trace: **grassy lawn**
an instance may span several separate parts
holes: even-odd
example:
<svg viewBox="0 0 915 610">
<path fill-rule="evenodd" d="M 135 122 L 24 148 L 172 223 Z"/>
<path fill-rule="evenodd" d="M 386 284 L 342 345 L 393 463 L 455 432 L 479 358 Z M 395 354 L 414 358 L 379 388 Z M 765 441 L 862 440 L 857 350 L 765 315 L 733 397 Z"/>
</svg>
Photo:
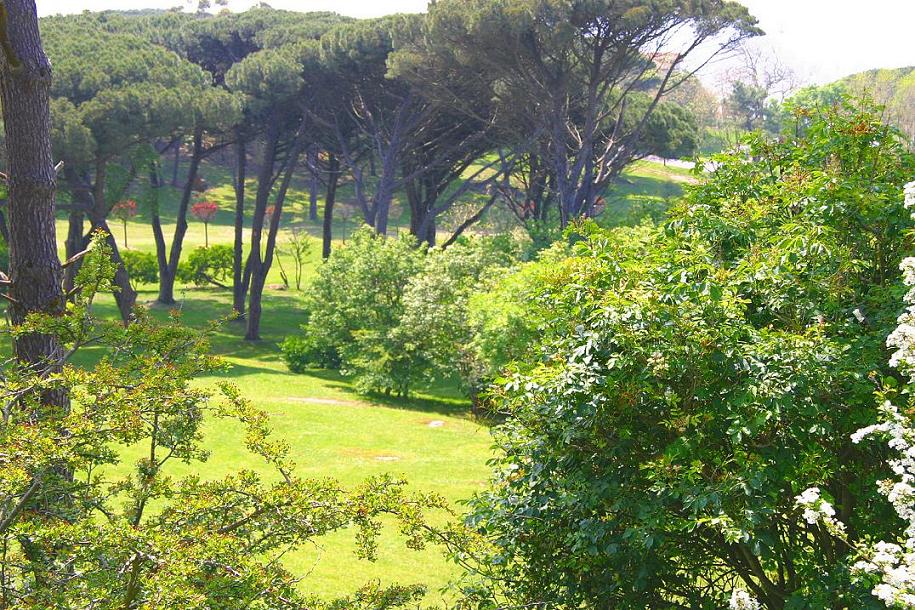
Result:
<svg viewBox="0 0 915 610">
<path fill-rule="evenodd" d="M 610 189 L 606 197 L 606 210 L 598 220 L 602 225 L 610 227 L 638 224 L 645 216 L 659 221 L 674 199 L 682 195 L 684 185 L 694 181 L 691 171 L 648 161 L 639 161 L 630 166 Z"/>
<path fill-rule="evenodd" d="M 298 376 L 289 372 L 279 358 L 278 342 L 288 333 L 295 332 L 301 320 L 299 294 L 273 290 L 266 293 L 263 342 L 244 342 L 242 324 L 227 322 L 213 336 L 212 349 L 230 364 L 229 372 L 218 375 L 235 383 L 250 400 L 270 414 L 276 435 L 288 441 L 300 475 L 315 478 L 333 477 L 351 489 L 370 476 L 387 473 L 408 480 L 412 488 L 440 493 L 460 510 L 460 502 L 484 487 L 488 472 L 486 462 L 491 455 L 489 431 L 470 417 L 467 403 L 450 387 L 432 388 L 409 399 L 359 396 L 337 372 L 313 371 Z M 316 541 L 316 547 L 287 556 L 287 565 L 295 574 L 306 575 L 302 588 L 331 598 L 345 594 L 373 579 L 388 583 L 423 583 L 430 587 L 431 600 L 457 571 L 435 548 L 420 552 L 407 550 L 393 529 L 383 534 L 377 563 L 359 560 L 353 555 L 352 533 L 344 531 Z M 205 425 L 205 444 L 212 454 L 206 463 L 173 466 L 172 475 L 199 474 L 209 478 L 241 469 L 263 470 L 263 462 L 245 452 L 239 427 L 224 421 L 215 421 Z M 208 289 L 187 289 L 181 297 L 183 322 L 200 327 L 231 312 L 231 298 L 227 292 Z M 113 298 L 101 299 L 97 313 L 106 316 L 115 316 Z M 156 295 L 151 286 L 140 291 L 140 301 L 152 302 Z M 154 315 L 166 316 L 166 310 L 153 308 Z M 215 378 L 203 378 L 200 383 L 211 383 Z"/>
<path fill-rule="evenodd" d="M 230 364 L 229 371 L 219 376 L 230 378 L 248 398 L 271 415 L 276 434 L 288 441 L 301 476 L 334 478 L 351 488 L 371 476 L 386 473 L 408 480 L 414 489 L 441 493 L 460 510 L 461 502 L 484 487 L 490 470 L 485 463 L 492 455 L 488 429 L 470 417 L 468 404 L 453 387 L 434 387 L 408 400 L 359 396 L 347 380 L 334 372 L 314 371 L 297 376 L 288 372 L 279 357 L 278 343 L 301 325 L 302 293 L 282 289 L 279 268 L 273 265 L 264 299 L 263 340 L 254 344 L 243 340 L 243 324 L 227 321 L 212 336 L 212 349 Z M 318 542 L 315 547 L 287 556 L 287 564 L 296 574 L 304 576 L 303 589 L 328 597 L 344 595 L 369 581 L 427 584 L 432 602 L 442 586 L 458 572 L 435 548 L 422 552 L 407 551 L 394 531 L 384 533 L 377 563 L 356 560 L 350 532 L 340 532 Z M 688 172 L 651 163 L 637 163 L 625 174 L 611 192 L 601 223 L 612 225 L 634 223 L 646 216 L 659 216 L 690 178 Z M 261 469 L 265 466 L 244 451 L 239 429 L 226 422 L 208 422 L 205 427 L 205 444 L 212 454 L 207 463 L 174 466 L 174 475 L 195 473 L 212 478 L 239 469 Z M 232 297 L 228 291 L 177 285 L 176 294 L 184 323 L 198 328 L 230 314 Z M 209 244 L 232 243 L 234 194 L 226 170 L 218 165 L 206 165 L 201 173 L 212 186 L 206 196 L 219 202 L 221 210 L 209 227 Z M 284 232 L 298 226 L 312 235 L 312 248 L 304 271 L 305 286 L 320 264 L 320 224 L 308 220 L 308 193 L 303 182 L 292 187 L 284 214 Z M 129 249 L 154 252 L 152 234 L 141 204 L 141 214 L 126 224 Z M 338 244 L 355 228 L 351 186 L 343 183 L 338 200 L 349 213 L 338 216 L 334 231 Z M 167 187 L 159 193 L 166 237 L 170 244 L 178 191 Z M 165 308 L 155 306 L 155 285 L 140 285 L 138 303 L 151 307 L 155 316 L 167 316 Z M 203 224 L 191 218 L 184 253 L 204 244 Z M 105 294 L 96 306 L 98 315 L 116 317 L 113 297 Z M 406 223 L 406 211 L 395 201 L 393 231 Z M 119 243 L 123 243 L 123 226 L 112 218 L 111 226 Z M 58 219 L 58 236 L 66 235 L 66 217 Z M 292 258 L 281 254 L 288 273 L 293 276 Z M 91 349 L 83 358 L 92 359 Z M 213 377 L 199 382 L 213 383 Z"/>
</svg>

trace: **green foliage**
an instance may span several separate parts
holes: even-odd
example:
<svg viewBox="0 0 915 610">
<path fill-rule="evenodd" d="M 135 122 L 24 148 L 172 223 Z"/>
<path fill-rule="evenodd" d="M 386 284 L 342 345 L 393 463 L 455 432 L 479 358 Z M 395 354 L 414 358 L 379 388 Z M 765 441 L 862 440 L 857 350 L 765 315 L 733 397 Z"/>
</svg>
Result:
<svg viewBox="0 0 915 610">
<path fill-rule="evenodd" d="M 367 348 L 352 362 L 353 370 L 362 378 L 381 387 L 393 387 L 386 384 L 398 381 L 404 382 L 403 391 L 418 383 L 459 376 L 472 394 L 475 387 L 477 365 L 467 348 L 472 339 L 471 328 L 467 321 L 468 301 L 473 291 L 487 284 L 492 276 L 510 266 L 518 255 L 515 246 L 507 235 L 496 239 L 465 239 L 444 250 L 434 250 L 429 253 L 420 272 L 410 278 L 403 292 L 403 309 L 396 326 L 380 337 L 380 341 L 366 341 L 362 344 Z"/>
<path fill-rule="evenodd" d="M 323 353 L 306 338 L 295 335 L 288 335 L 280 345 L 282 358 L 290 371 L 297 374 L 305 372 L 309 367 L 316 366 L 331 368 L 337 365 L 336 354 Z"/>
<path fill-rule="evenodd" d="M 428 253 L 418 248 L 412 238 L 384 239 L 366 227 L 356 232 L 345 247 L 338 248 L 326 262 L 308 291 L 307 322 L 303 327 L 305 337 L 290 337 L 281 345 L 289 370 L 301 371 L 310 365 L 339 367 L 345 373 L 353 376 L 357 387 L 363 391 L 395 392 L 403 396 L 418 384 L 461 375 L 469 382 L 472 365 L 467 347 L 472 337 L 467 318 L 467 304 L 472 292 L 488 282 L 486 278 L 512 264 L 519 254 L 517 245 L 509 237 L 481 239 L 463 239 L 446 250 L 434 250 Z"/>
<path fill-rule="evenodd" d="M 155 254 L 148 252 L 144 252 L 133 250 L 125 250 L 121 252 L 121 257 L 129 275 L 133 281 L 148 284 L 154 284 L 158 282 L 159 274 L 158 263 Z"/>
<path fill-rule="evenodd" d="M 467 321 L 471 337 L 466 349 L 470 365 L 465 373 L 464 380 L 469 387 L 477 392 L 484 390 L 513 362 L 519 362 L 538 358 L 537 346 L 541 321 L 548 313 L 537 308 L 545 279 L 568 254 L 566 244 L 558 243 L 548 250 L 541 252 L 537 261 L 523 264 L 508 274 L 500 273 L 498 279 L 487 286 L 478 287 L 467 301 Z"/>
<path fill-rule="evenodd" d="M 226 289 L 226 282 L 230 281 L 232 275 L 234 255 L 233 247 L 228 245 L 214 245 L 207 247 L 199 247 L 195 249 L 188 255 L 187 260 L 181 263 L 178 268 L 178 278 L 183 282 L 192 283 L 198 286 L 205 286 L 210 284 Z"/>
<path fill-rule="evenodd" d="M 348 373 L 362 371 L 368 365 L 365 356 L 378 340 L 387 337 L 390 330 L 396 327 L 403 311 L 403 293 L 409 279 L 420 270 L 424 256 L 412 238 L 386 239 L 377 235 L 368 226 L 355 231 L 344 247 L 337 248 L 321 268 L 307 295 L 305 335 L 316 365 L 335 363 Z M 398 368 L 399 361 L 393 359 L 387 366 L 398 371 L 387 377 L 388 385 L 379 378 L 357 375 L 363 390 L 403 390 L 409 381 L 399 378 L 400 373 L 409 373 Z"/>
<path fill-rule="evenodd" d="M 366 226 L 354 232 L 344 247 L 337 248 L 321 268 L 306 295 L 306 322 L 303 328 L 310 343 L 333 361 L 345 366 L 360 333 L 380 333 L 396 326 L 403 310 L 403 292 L 409 279 L 419 271 L 424 255 L 411 238 L 387 239 L 380 237 Z"/>
<path fill-rule="evenodd" d="M 695 118 L 690 111 L 677 103 L 661 102 L 648 117 L 638 145 L 644 153 L 675 159 L 690 157 L 696 153 L 699 140 L 699 133 Z M 632 120 L 639 120 L 640 116 L 636 115 Z M 639 103 L 634 101 L 633 106 L 638 107 Z"/>
<path fill-rule="evenodd" d="M 244 400 L 235 388 L 224 383 L 216 394 L 192 382 L 199 374 L 221 370 L 223 364 L 207 354 L 206 337 L 176 322 L 157 324 L 140 311 L 130 327 L 97 322 L 90 313 L 96 293 L 111 290 L 114 267 L 102 237 L 97 237 L 76 281 L 80 289 L 62 317 L 31 316 L 14 334 L 44 333 L 56 336 L 65 347 L 61 360 L 25 368 L 7 361 L 0 386 L 6 405 L 0 430 L 0 536 L 4 552 L 0 557 L 0 577 L 6 607 L 13 609 L 66 608 L 164 608 L 209 609 L 340 607 L 341 602 L 325 603 L 305 597 L 298 587 L 299 578 L 285 570 L 278 558 L 333 531 L 355 527 L 358 557 L 375 558 L 382 517 L 396 521 L 408 548 L 421 549 L 438 534 L 425 524 L 425 510 L 446 508 L 438 496 L 407 493 L 402 482 L 385 477 L 370 480 L 348 493 L 335 481 L 300 479 L 285 443 L 271 438 L 267 415 Z M 209 454 L 202 444 L 202 424 L 212 420 L 230 420 L 243 430 L 246 450 L 260 458 L 270 475 L 241 471 L 208 478 L 169 475 L 173 462 L 199 465 Z M 356 594 L 350 607 L 392 608 L 408 604 L 422 591 L 418 587 L 367 587 Z M 87 344 L 103 350 L 96 365 L 83 369 L 66 361 Z M 66 394 L 68 407 L 49 407 L 47 396 Z M 134 459 L 133 468 L 118 468 L 120 461 Z"/>
<path fill-rule="evenodd" d="M 910 248 L 911 222 L 898 194 L 915 169 L 899 136 L 869 108 L 843 107 L 816 115 L 802 139 L 771 143 L 753 136 L 745 153 L 718 157 L 719 168 L 706 182 L 690 190 L 662 229 L 606 230 L 581 226 L 568 258 L 541 264 L 527 292 L 539 339 L 504 382 L 495 400 L 509 415 L 495 435 L 501 453 L 492 487 L 474 500 L 470 522 L 497 546 L 468 577 L 468 592 L 483 608 L 532 605 L 555 608 L 724 608 L 734 587 L 748 591 L 766 608 L 876 607 L 875 600 L 849 577 L 848 546 L 821 528 L 803 526 L 793 497 L 813 486 L 820 487 L 854 537 L 888 535 L 895 527 L 889 506 L 880 500 L 875 483 L 881 475 L 881 456 L 859 450 L 849 437 L 873 420 L 871 374 L 888 375 L 884 339 L 895 323 L 902 291 L 897 263 Z"/>
</svg>

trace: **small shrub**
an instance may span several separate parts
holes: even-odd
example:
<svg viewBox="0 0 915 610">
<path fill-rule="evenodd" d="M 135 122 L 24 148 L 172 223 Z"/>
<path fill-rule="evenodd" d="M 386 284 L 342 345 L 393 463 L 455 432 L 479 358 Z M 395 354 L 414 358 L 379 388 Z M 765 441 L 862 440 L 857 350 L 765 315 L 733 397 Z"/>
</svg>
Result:
<svg viewBox="0 0 915 610">
<path fill-rule="evenodd" d="M 227 245 L 217 245 L 209 247 L 199 247 L 192 251 L 186 262 L 179 265 L 178 276 L 181 281 L 187 283 L 192 283 L 197 286 L 204 286 L 211 284 L 223 288 L 228 288 L 227 283 L 232 273 L 234 255 L 232 247 Z"/>
<path fill-rule="evenodd" d="M 157 258 L 153 253 L 130 250 L 123 250 L 121 254 L 125 267 L 131 280 L 138 283 L 151 284 L 157 283 L 159 278 L 159 272 Z"/>
<path fill-rule="evenodd" d="M 337 368 L 339 364 L 339 359 L 335 350 L 323 348 L 307 338 L 302 336 L 291 335 L 286 337 L 280 345 L 282 358 L 290 371 L 297 374 L 302 373 L 310 367 L 329 368 Z"/>
</svg>

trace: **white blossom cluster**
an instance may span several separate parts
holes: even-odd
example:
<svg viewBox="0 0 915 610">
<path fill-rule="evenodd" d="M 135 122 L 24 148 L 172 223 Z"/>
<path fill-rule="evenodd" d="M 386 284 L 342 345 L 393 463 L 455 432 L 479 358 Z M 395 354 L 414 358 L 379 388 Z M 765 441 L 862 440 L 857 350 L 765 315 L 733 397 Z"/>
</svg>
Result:
<svg viewBox="0 0 915 610">
<path fill-rule="evenodd" d="M 894 451 L 896 456 L 889 464 L 897 478 L 880 482 L 880 490 L 891 503 L 899 516 L 907 522 L 902 545 L 888 542 L 879 542 L 874 548 L 863 553 L 864 559 L 854 565 L 853 570 L 859 573 L 878 575 L 881 581 L 871 592 L 889 607 L 900 608 L 915 608 L 915 429 L 896 407 L 887 402 L 880 407 L 882 422 L 860 430 L 851 437 L 855 444 L 868 437 L 878 435 L 886 439 L 889 447 Z"/>
<path fill-rule="evenodd" d="M 898 515 L 908 523 L 900 544 L 880 541 L 872 548 L 862 552 L 863 559 L 853 566 L 853 571 L 862 574 L 876 575 L 880 581 L 871 592 L 889 607 L 915 609 L 915 427 L 892 403 L 886 402 L 880 407 L 881 422 L 859 430 L 851 436 L 854 443 L 859 443 L 866 438 L 876 436 L 884 438 L 895 457 L 888 462 L 896 478 L 880 482 L 880 491 L 890 501 Z M 909 309 L 898 319 L 898 326 L 887 339 L 887 345 L 895 350 L 889 363 L 910 375 L 910 384 L 915 383 L 915 258 L 905 258 L 900 266 L 905 284 L 910 288 L 905 298 Z M 910 182 L 904 189 L 904 204 L 906 208 L 915 208 L 915 182 Z"/>
<path fill-rule="evenodd" d="M 903 279 L 909 290 L 905 298 L 908 305 L 907 311 L 899 317 L 897 328 L 887 337 L 887 345 L 895 350 L 890 359 L 890 365 L 911 373 L 915 373 L 915 258 L 909 257 L 902 261 L 900 268 L 903 273 Z"/>
<path fill-rule="evenodd" d="M 819 523 L 824 525 L 831 533 L 839 535 L 844 535 L 845 529 L 843 524 L 835 518 L 835 509 L 830 503 L 821 497 L 821 493 L 819 487 L 812 487 L 795 497 L 795 504 L 803 510 L 803 520 L 809 524 L 814 525 Z"/>
<path fill-rule="evenodd" d="M 915 206 L 915 180 L 905 185 L 904 190 L 904 204 L 907 209 Z"/>
<path fill-rule="evenodd" d="M 748 592 L 742 589 L 733 589 L 729 604 L 729 610 L 760 610 L 761 606 L 758 601 L 751 596 Z"/>
</svg>

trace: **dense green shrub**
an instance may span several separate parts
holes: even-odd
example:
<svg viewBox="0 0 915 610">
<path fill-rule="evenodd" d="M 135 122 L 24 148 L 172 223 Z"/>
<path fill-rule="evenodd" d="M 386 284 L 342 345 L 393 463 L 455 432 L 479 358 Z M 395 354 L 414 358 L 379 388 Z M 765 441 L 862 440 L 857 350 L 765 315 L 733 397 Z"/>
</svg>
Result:
<svg viewBox="0 0 915 610">
<path fill-rule="evenodd" d="M 126 249 L 120 252 L 124 263 L 131 281 L 147 284 L 153 284 L 158 282 L 159 272 L 156 255 L 152 253 Z"/>
<path fill-rule="evenodd" d="M 354 232 L 346 245 L 338 248 L 322 266 L 306 293 L 304 341 L 288 343 L 289 354 L 284 356 L 288 361 L 302 362 L 297 367 L 309 365 L 339 367 L 347 373 L 353 373 L 353 362 L 362 362 L 361 357 L 368 352 L 375 337 L 384 336 L 397 325 L 403 310 L 402 302 L 403 292 L 408 280 L 420 270 L 425 255 L 412 238 L 387 239 L 380 237 L 367 227 Z M 366 379 L 357 379 L 362 390 L 393 390 L 404 385 L 397 379 L 388 384 L 377 384 Z"/>
<path fill-rule="evenodd" d="M 294 373 L 302 373 L 309 368 L 314 367 L 331 369 L 339 367 L 339 357 L 335 350 L 315 345 L 310 338 L 297 335 L 288 335 L 280 345 L 281 356 L 290 371 Z"/>
<path fill-rule="evenodd" d="M 230 279 L 232 274 L 234 253 L 232 247 L 227 245 L 216 245 L 207 247 L 199 247 L 193 250 L 188 257 L 186 262 L 180 263 L 178 271 L 178 277 L 182 282 L 194 284 L 198 286 L 214 285 L 223 288 L 227 288 L 227 283 Z"/>
<path fill-rule="evenodd" d="M 472 292 L 489 283 L 494 274 L 501 273 L 516 260 L 519 251 L 515 242 L 504 236 L 497 238 L 466 238 L 444 250 L 437 249 L 429 252 L 419 273 L 411 277 L 404 288 L 402 313 L 396 325 L 384 334 L 360 338 L 361 350 L 350 364 L 358 379 L 383 387 L 398 380 L 406 382 L 405 390 L 413 385 L 438 379 L 460 377 L 473 395 L 475 389 L 471 383 L 475 367 L 474 354 L 469 348 L 474 337 L 468 321 L 468 302 Z"/>
<path fill-rule="evenodd" d="M 509 416 L 496 432 L 499 458 L 493 486 L 473 500 L 470 521 L 495 544 L 472 588 L 482 607 L 617 608 L 725 608 L 735 590 L 749 593 L 765 608 L 874 608 L 879 603 L 850 577 L 848 543 L 802 518 L 794 497 L 814 486 L 832 503 L 852 542 L 864 537 L 887 540 L 896 530 L 892 509 L 877 491 L 876 481 L 887 476 L 881 454 L 852 443 L 851 434 L 874 421 L 872 374 L 889 375 L 884 339 L 894 327 L 903 290 L 897 265 L 910 246 L 911 221 L 898 195 L 915 168 L 897 136 L 867 109 L 846 108 L 815 117 L 801 140 L 772 143 L 754 136 L 743 154 L 718 158 L 719 169 L 703 184 L 691 189 L 663 228 L 609 231 L 583 227 L 568 259 L 544 264 L 526 293 L 539 337 L 494 398 Z"/>
<path fill-rule="evenodd" d="M 467 303 L 473 291 L 486 282 L 486 276 L 513 263 L 519 254 L 517 243 L 509 237 L 461 240 L 447 249 L 428 252 L 418 247 L 412 238 L 382 239 L 367 228 L 355 233 L 347 245 L 337 249 L 322 267 L 307 293 L 307 323 L 303 325 L 304 337 L 290 337 L 281 345 L 289 370 L 302 370 L 308 366 L 335 366 L 353 377 L 358 390 L 407 393 L 418 384 L 463 374 L 468 362 L 468 347 L 472 338 L 467 319 Z"/>
</svg>

